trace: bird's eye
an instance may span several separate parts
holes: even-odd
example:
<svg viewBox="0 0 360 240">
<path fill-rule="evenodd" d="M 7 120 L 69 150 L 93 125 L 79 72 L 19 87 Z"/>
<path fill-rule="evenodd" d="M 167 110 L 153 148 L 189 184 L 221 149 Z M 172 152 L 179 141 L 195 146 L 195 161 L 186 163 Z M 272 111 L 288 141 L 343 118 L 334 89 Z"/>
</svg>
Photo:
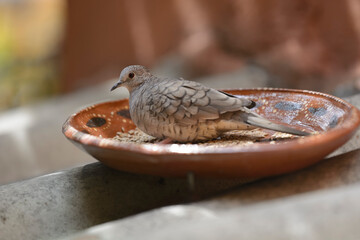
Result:
<svg viewBox="0 0 360 240">
<path fill-rule="evenodd" d="M 130 79 L 134 78 L 135 74 L 131 72 L 132 73 L 128 73 L 130 74 L 128 75 Z"/>
</svg>

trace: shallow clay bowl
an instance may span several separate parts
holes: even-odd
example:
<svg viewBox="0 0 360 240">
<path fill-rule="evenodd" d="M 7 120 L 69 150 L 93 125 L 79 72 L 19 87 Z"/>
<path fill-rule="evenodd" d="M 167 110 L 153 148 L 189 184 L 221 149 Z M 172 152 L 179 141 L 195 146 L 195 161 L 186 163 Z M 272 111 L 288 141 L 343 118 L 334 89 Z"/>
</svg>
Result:
<svg viewBox="0 0 360 240">
<path fill-rule="evenodd" d="M 111 139 L 120 131 L 128 131 L 135 128 L 129 114 L 127 99 L 97 104 L 86 108 L 72 115 L 63 126 L 63 132 L 68 139 L 97 159 L 107 165 L 116 169 L 130 172 L 164 176 L 185 176 L 189 171 L 197 175 L 215 177 L 261 177 L 281 174 L 303 168 L 319 161 L 346 142 L 354 133 L 360 123 L 359 110 L 343 100 L 327 94 L 300 90 L 276 89 L 244 89 L 225 91 L 235 95 L 245 96 L 256 102 L 254 110 L 263 116 L 273 121 L 311 132 L 318 132 L 318 134 L 277 142 L 265 141 L 247 145 L 239 145 L 223 147 L 216 147 L 193 144 L 152 144 L 124 143 Z"/>
</svg>

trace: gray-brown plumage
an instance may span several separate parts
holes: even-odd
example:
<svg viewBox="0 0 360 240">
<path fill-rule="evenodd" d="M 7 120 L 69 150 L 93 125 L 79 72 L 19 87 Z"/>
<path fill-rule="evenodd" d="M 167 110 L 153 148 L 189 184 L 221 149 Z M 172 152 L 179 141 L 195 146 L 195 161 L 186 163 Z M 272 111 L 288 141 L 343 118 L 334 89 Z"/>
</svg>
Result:
<svg viewBox="0 0 360 240">
<path fill-rule="evenodd" d="M 258 127 L 299 135 L 308 135 L 308 133 L 285 126 L 273 123 L 250 110 L 255 103 L 249 99 L 236 97 L 230 94 L 219 91 L 205 86 L 200 83 L 179 79 L 160 78 L 152 75 L 145 67 L 139 65 L 127 66 L 121 73 L 119 80 L 110 90 L 113 90 L 120 86 L 124 86 L 129 90 L 130 94 L 129 102 L 131 118 L 137 127 L 144 132 L 155 137 L 164 139 L 168 138 L 175 141 L 184 142 L 212 139 L 217 137 L 223 133 L 231 130 L 246 129 L 251 129 Z"/>
</svg>

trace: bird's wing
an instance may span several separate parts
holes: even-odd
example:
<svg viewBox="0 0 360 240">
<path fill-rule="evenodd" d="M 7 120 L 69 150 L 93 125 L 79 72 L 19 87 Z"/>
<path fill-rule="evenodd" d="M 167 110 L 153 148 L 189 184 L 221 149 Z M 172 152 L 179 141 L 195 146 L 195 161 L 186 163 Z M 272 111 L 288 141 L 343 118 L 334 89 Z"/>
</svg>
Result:
<svg viewBox="0 0 360 240">
<path fill-rule="evenodd" d="M 228 112 L 232 112 L 241 110 L 245 110 L 246 107 L 253 105 L 253 101 L 243 98 L 239 98 L 230 94 L 206 87 L 196 82 L 181 80 L 176 80 L 172 81 L 168 81 L 162 86 L 157 86 L 160 90 L 161 93 L 158 98 L 154 107 L 158 113 L 164 117 L 168 117 L 173 118 L 175 122 L 187 125 L 212 119 L 218 119 L 221 114 Z"/>
</svg>

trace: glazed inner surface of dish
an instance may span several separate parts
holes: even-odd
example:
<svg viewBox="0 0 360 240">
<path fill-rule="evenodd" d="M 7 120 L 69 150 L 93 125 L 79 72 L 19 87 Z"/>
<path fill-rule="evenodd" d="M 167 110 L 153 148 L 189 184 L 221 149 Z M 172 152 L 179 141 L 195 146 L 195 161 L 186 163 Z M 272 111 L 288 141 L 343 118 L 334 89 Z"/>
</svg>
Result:
<svg viewBox="0 0 360 240">
<path fill-rule="evenodd" d="M 298 92 L 282 90 L 259 90 L 255 89 L 253 90 L 239 90 L 225 91 L 238 96 L 246 97 L 256 102 L 256 106 L 252 110 L 272 121 L 310 132 L 314 133 L 327 131 L 339 125 L 343 122 L 350 107 L 337 99 L 320 94 L 308 92 Z M 124 99 L 117 101 L 104 103 L 89 107 L 81 111 L 72 118 L 70 124 L 78 131 L 98 137 L 105 138 L 112 138 L 116 136 L 118 132 L 127 132 L 136 128 L 131 119 L 128 107 L 128 100 Z"/>
</svg>

